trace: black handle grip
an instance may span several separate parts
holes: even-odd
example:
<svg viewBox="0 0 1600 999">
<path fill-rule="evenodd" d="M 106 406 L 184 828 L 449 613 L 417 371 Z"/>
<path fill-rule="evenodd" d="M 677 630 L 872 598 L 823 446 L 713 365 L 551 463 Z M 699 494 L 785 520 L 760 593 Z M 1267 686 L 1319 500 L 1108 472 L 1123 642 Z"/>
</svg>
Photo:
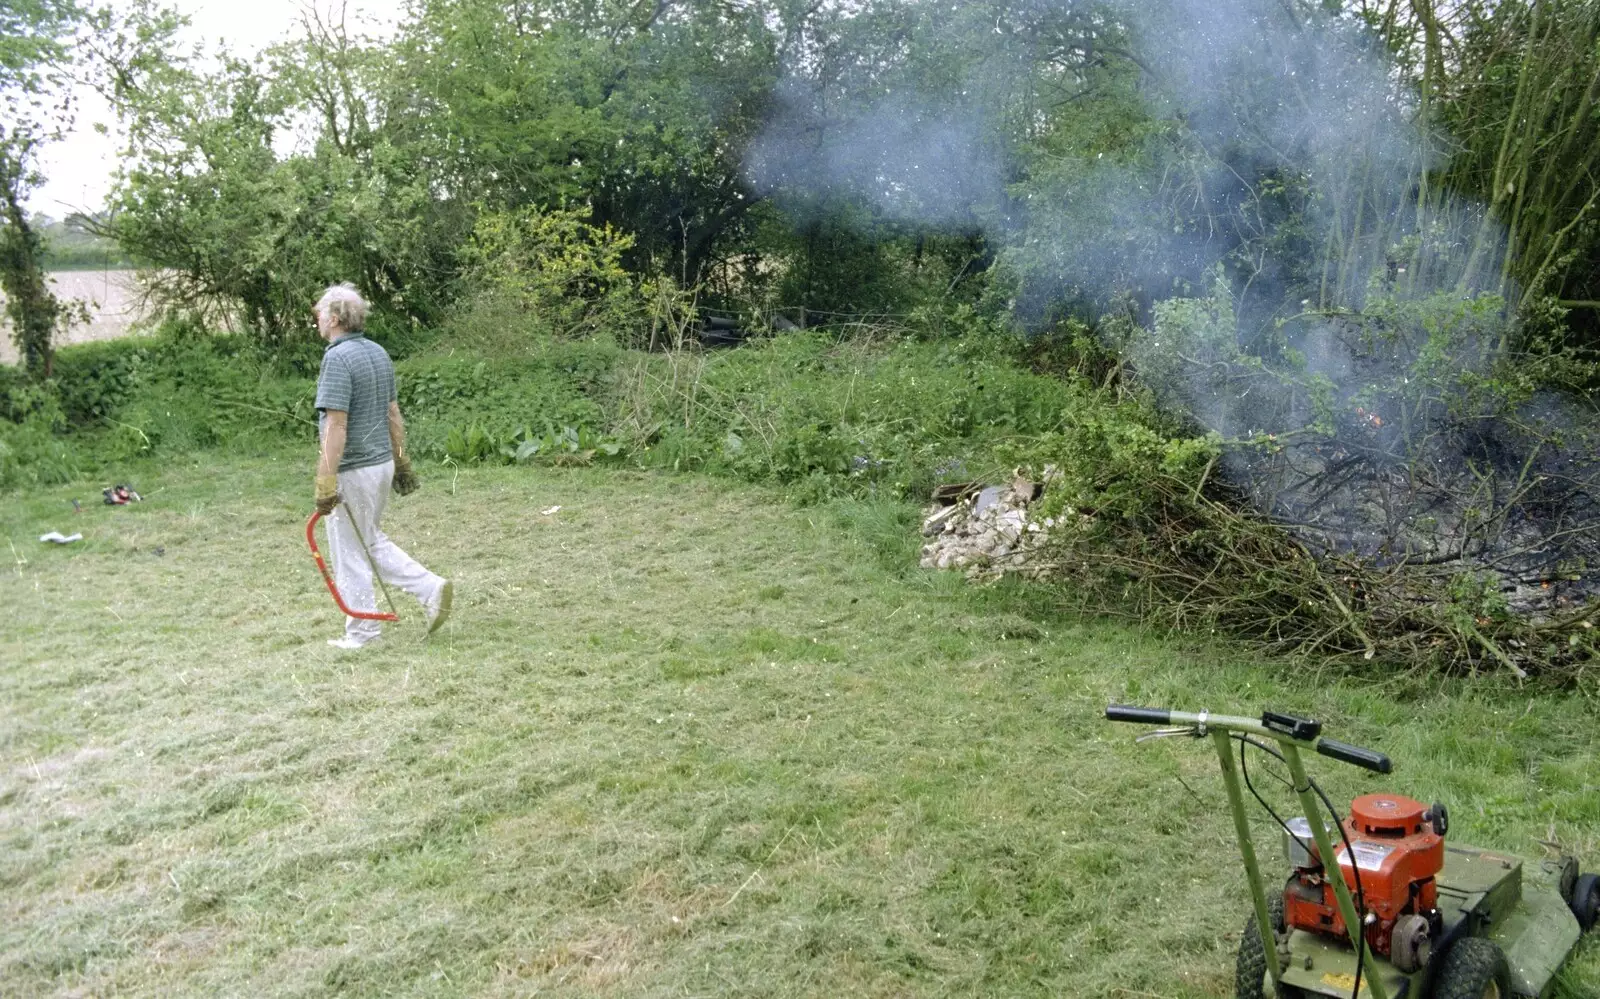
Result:
<svg viewBox="0 0 1600 999">
<path fill-rule="evenodd" d="M 1112 721 L 1161 725 L 1168 724 L 1171 719 L 1171 710 L 1121 705 L 1111 705 L 1105 709 L 1105 719 Z"/>
<path fill-rule="evenodd" d="M 1322 755 L 1355 765 L 1376 773 L 1387 774 L 1392 770 L 1391 760 L 1385 754 L 1327 738 L 1320 738 L 1316 745 L 1317 752 Z"/>
</svg>

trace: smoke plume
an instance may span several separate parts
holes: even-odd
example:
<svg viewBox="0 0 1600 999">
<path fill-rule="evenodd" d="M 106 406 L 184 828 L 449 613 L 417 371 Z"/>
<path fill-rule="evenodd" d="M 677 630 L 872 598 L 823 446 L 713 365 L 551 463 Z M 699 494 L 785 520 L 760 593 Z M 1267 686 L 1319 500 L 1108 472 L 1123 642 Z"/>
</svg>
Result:
<svg viewBox="0 0 1600 999">
<path fill-rule="evenodd" d="M 1487 291 L 1512 292 L 1500 283 L 1506 240 L 1483 206 L 1428 186 L 1444 144 L 1419 125 L 1419 97 L 1399 80 L 1374 31 L 1351 15 L 1279 0 L 1044 0 L 1032 4 L 962 5 L 915 20 L 906 49 L 949 54 L 947 73 L 821 77 L 816 59 L 798 59 L 779 92 L 779 111 L 749 153 L 751 184 L 779 198 L 850 197 L 891 219 L 932 228 L 981 224 L 1021 283 L 1014 314 L 1036 324 L 1073 307 L 1094 313 L 1131 303 L 1146 331 L 1122 347 L 1145 383 L 1203 427 L 1230 438 L 1293 442 L 1229 449 L 1227 470 L 1260 507 L 1292 523 L 1313 548 L 1391 562 L 1430 561 L 1489 571 L 1523 607 L 1595 591 L 1600 580 L 1563 567 L 1600 564 L 1594 542 L 1598 468 L 1583 450 L 1593 415 L 1551 392 L 1530 399 L 1480 390 L 1504 359 L 1505 317 Z M 1132 93 L 1133 109 L 1107 104 L 1103 116 L 1137 121 L 1131 138 L 1086 113 L 1074 124 L 1084 135 L 1052 136 L 1050 115 L 1032 95 L 1046 84 L 1088 102 Z"/>
</svg>

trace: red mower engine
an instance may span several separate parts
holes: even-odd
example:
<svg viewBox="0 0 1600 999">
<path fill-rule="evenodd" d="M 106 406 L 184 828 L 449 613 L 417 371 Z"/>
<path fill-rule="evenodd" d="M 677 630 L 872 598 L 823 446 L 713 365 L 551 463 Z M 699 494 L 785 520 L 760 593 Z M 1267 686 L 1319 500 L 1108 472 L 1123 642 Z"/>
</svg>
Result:
<svg viewBox="0 0 1600 999">
<path fill-rule="evenodd" d="M 1443 866 L 1447 813 L 1442 805 L 1427 806 L 1407 798 L 1382 794 L 1361 796 L 1352 801 L 1350 817 L 1342 824 L 1350 848 L 1336 835 L 1332 837 L 1340 870 L 1352 894 L 1363 901 L 1367 913 L 1365 935 L 1369 947 L 1408 974 L 1425 965 L 1440 928 L 1435 878 Z M 1285 888 L 1285 920 L 1288 927 L 1336 939 L 1350 939 L 1304 818 L 1291 821 L 1288 850 L 1294 870 Z"/>
</svg>

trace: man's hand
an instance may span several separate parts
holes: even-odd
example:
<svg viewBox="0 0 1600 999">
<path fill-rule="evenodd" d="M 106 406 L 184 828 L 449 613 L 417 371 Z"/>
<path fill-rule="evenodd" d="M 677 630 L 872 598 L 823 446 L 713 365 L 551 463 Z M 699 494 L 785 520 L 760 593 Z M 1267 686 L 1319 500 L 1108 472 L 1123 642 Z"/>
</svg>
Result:
<svg viewBox="0 0 1600 999">
<path fill-rule="evenodd" d="M 315 479 L 315 505 L 318 513 L 325 516 L 331 514 L 342 501 L 338 488 L 337 475 L 318 474 Z"/>
<path fill-rule="evenodd" d="M 397 454 L 394 459 L 394 472 L 392 482 L 392 488 L 398 495 L 406 496 L 420 488 L 420 482 L 407 456 Z"/>
</svg>

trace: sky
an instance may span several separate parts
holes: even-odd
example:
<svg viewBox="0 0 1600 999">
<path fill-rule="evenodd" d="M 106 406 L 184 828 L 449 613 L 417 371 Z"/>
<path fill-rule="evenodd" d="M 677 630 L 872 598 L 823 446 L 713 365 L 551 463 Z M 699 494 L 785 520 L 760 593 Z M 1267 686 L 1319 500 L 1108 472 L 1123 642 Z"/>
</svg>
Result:
<svg viewBox="0 0 1600 999">
<path fill-rule="evenodd" d="M 109 191 L 121 142 L 111 110 L 90 88 L 79 87 L 76 126 L 68 136 L 46 148 L 39 160 L 45 182 L 28 198 L 29 209 L 59 218 L 71 212 L 99 209 Z M 183 39 L 190 44 L 200 43 L 210 53 L 221 43 L 237 54 L 254 53 L 294 32 L 308 0 L 165 0 L 192 19 Z M 370 34 L 383 34 L 394 27 L 406 0 L 349 0 L 346 22 Z M 315 0 L 315 7 L 325 12 L 340 7 L 340 0 Z M 110 134 L 101 134 L 94 129 L 96 122 L 110 127 Z"/>
</svg>

